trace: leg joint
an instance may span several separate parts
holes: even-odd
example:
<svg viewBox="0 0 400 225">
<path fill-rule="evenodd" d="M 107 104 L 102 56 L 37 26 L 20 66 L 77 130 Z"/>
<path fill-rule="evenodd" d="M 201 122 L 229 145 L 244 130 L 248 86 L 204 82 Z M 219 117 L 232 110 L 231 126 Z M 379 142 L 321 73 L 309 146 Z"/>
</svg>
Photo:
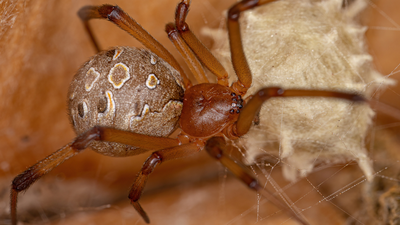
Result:
<svg viewBox="0 0 400 225">
<path fill-rule="evenodd" d="M 260 0 L 245 0 L 247 1 L 243 1 L 239 2 L 230 8 L 228 12 L 228 18 L 229 20 L 238 21 L 240 16 L 240 13 L 246 10 L 253 8 L 258 5 L 259 1 Z"/>
<path fill-rule="evenodd" d="M 223 145 L 225 145 L 225 140 L 221 137 L 213 137 L 215 138 L 210 138 L 206 143 L 205 149 L 211 156 L 218 160 L 223 157 L 223 151 L 220 149 L 224 147 Z"/>
<path fill-rule="evenodd" d="M 169 23 L 167 25 L 166 23 L 165 30 L 169 38 L 173 36 L 177 35 L 178 32 L 177 31 L 175 26 L 173 25 L 175 24 Z"/>
<path fill-rule="evenodd" d="M 22 191 L 28 188 L 29 188 L 30 185 L 36 181 L 37 177 L 36 177 L 34 172 L 33 172 L 30 167 L 29 169 L 20 174 L 16 177 L 14 179 L 12 182 L 12 189 L 18 192 Z"/>
<path fill-rule="evenodd" d="M 182 3 L 179 3 L 176 9 L 175 18 L 176 28 L 177 26 L 178 30 L 183 31 L 188 29 L 188 26 L 185 21 L 188 14 L 189 9 L 189 5 L 184 2 L 180 2 Z"/>
<path fill-rule="evenodd" d="M 119 14 L 120 15 L 122 10 L 117 6 L 109 5 L 105 4 L 100 7 L 98 11 L 99 11 L 99 13 L 103 18 L 107 18 L 108 20 L 113 21 L 117 19 L 115 18 L 120 18 Z"/>
<path fill-rule="evenodd" d="M 96 126 L 82 134 L 76 138 L 74 142 L 72 143 L 71 147 L 79 151 L 80 150 L 82 150 L 88 147 L 91 142 L 95 140 L 101 140 L 101 138 L 103 135 L 103 128 Z"/>
<path fill-rule="evenodd" d="M 162 156 L 157 153 L 158 152 L 154 152 L 146 161 L 143 166 L 142 170 L 142 174 L 144 175 L 148 175 L 153 172 L 154 168 L 160 163 L 162 162 Z"/>
</svg>

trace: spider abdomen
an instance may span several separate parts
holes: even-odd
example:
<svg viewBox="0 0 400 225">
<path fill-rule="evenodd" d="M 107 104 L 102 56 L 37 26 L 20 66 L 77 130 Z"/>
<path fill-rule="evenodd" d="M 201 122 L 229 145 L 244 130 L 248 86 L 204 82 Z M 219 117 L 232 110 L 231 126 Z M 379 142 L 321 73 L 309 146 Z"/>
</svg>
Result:
<svg viewBox="0 0 400 225">
<path fill-rule="evenodd" d="M 229 88 L 218 84 L 202 83 L 189 88 L 186 92 L 184 97 L 182 113 L 180 123 L 181 128 L 190 135 L 196 137 L 208 137 L 220 132 L 228 125 L 236 121 L 239 113 L 242 106 L 237 104 L 238 100 L 238 96 Z"/>
<path fill-rule="evenodd" d="M 70 118 L 75 130 L 78 135 L 96 125 L 115 128 L 152 136 L 167 136 L 176 128 L 181 112 L 184 89 L 179 73 L 161 58 L 148 50 L 128 47 L 118 47 L 100 53 L 94 56 L 79 69 L 72 82 L 69 91 L 69 102 Z M 134 147 L 121 144 L 104 142 L 94 142 L 91 146 L 94 150 L 106 155 L 117 156 L 122 156 L 138 154 Z"/>
</svg>

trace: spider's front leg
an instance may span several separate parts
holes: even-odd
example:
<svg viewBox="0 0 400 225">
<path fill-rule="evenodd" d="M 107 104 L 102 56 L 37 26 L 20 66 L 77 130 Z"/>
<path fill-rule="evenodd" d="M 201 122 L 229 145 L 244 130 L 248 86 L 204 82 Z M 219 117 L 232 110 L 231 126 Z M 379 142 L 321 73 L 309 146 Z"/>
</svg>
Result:
<svg viewBox="0 0 400 225">
<path fill-rule="evenodd" d="M 134 183 L 131 188 L 129 195 L 129 200 L 130 198 L 132 206 L 135 208 L 145 221 L 146 223 L 150 223 L 149 218 L 146 213 L 142 208 L 138 201 L 143 192 L 145 186 L 149 176 L 154 170 L 156 166 L 164 162 L 174 159 L 182 158 L 196 153 L 200 151 L 204 148 L 204 143 L 200 142 L 196 143 L 191 143 L 173 147 L 160 150 L 152 153 L 150 157 L 146 160 Z"/>
<path fill-rule="evenodd" d="M 138 147 L 137 151 L 140 153 L 146 150 L 157 150 L 178 145 L 179 143 L 178 139 L 174 139 L 159 137 L 153 137 L 119 130 L 110 128 L 100 127 L 94 127 L 78 136 L 73 142 L 68 144 L 34 165 L 23 172 L 14 178 L 12 185 L 10 200 L 11 217 L 12 225 L 17 225 L 17 201 L 18 193 L 27 189 L 37 180 L 48 173 L 62 163 L 73 156 L 74 156 L 89 146 L 94 141 L 101 141 L 116 142 L 133 146 Z"/>
<path fill-rule="evenodd" d="M 193 33 L 186 22 L 186 18 L 188 14 L 189 10 L 190 2 L 189 0 L 182 0 L 177 6 L 175 13 L 175 24 L 167 24 L 166 31 L 170 39 L 179 51 L 189 66 L 194 65 L 200 68 L 200 65 L 197 65 L 199 61 L 212 73 L 217 77 L 218 83 L 224 86 L 228 86 L 228 76 L 227 72 L 219 61 L 215 57 L 201 42 Z M 191 69 L 199 83 L 207 83 L 202 80 L 207 80 L 207 78 L 203 79 L 198 79 L 197 76 L 202 77 L 206 76 L 201 74 L 197 75 L 196 72 Z"/>
<path fill-rule="evenodd" d="M 238 77 L 238 81 L 233 83 L 232 86 L 233 89 L 242 95 L 244 95 L 250 87 L 252 83 L 252 76 L 243 48 L 239 22 L 240 14 L 245 11 L 256 7 L 265 4 L 276 1 L 277 0 L 244 0 L 237 3 L 230 8 L 228 12 L 228 19 L 227 24 L 232 64 L 236 73 Z"/>
<path fill-rule="evenodd" d="M 252 125 L 253 121 L 255 117 L 259 112 L 263 103 L 271 98 L 282 97 L 315 97 L 336 98 L 343 99 L 355 102 L 368 102 L 365 98 L 357 94 L 332 91 L 311 90 L 297 89 L 291 89 L 285 90 L 279 87 L 268 87 L 260 90 L 254 95 L 241 111 L 238 119 L 236 123 L 229 127 L 226 133 L 231 138 L 240 137 L 247 133 Z"/>
</svg>

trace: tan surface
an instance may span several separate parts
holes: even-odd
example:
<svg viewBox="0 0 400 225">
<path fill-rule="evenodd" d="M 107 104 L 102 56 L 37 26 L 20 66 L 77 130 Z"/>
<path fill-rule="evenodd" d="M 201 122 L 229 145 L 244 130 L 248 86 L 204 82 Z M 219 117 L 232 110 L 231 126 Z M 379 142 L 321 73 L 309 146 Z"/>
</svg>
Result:
<svg viewBox="0 0 400 225">
<path fill-rule="evenodd" d="M 35 1 L 18 1 L 16 8 L 6 7 L 8 3 L 0 2 L 0 15 L 7 21 L 9 13 L 20 11 L 12 27 L 2 26 L 0 30 L 0 67 L 0 95 L 3 99 L 0 103 L 0 176 L 3 180 L 0 206 L 6 207 L 8 200 L 8 189 L 10 179 L 26 168 L 71 140 L 74 136 L 66 114 L 66 97 L 69 82 L 81 63 L 95 53 L 76 14 L 77 10 L 85 4 L 103 4 L 107 1 L 57 1 L 37 0 Z M 203 153 L 198 157 L 193 157 L 173 163 L 168 163 L 159 168 L 151 178 L 147 194 L 143 199 L 143 206 L 148 212 L 154 224 L 254 224 L 257 220 L 257 196 L 249 191 L 236 181 L 223 179 L 225 172 Z M 65 163 L 48 175 L 47 181 L 51 183 L 60 180 L 66 183 L 77 178 L 90 179 L 94 178 L 96 182 L 91 189 L 87 189 L 88 196 L 102 187 L 110 188 L 120 201 L 115 201 L 98 204 L 96 210 L 88 210 L 89 204 L 83 204 L 76 214 L 49 206 L 55 216 L 53 224 L 137 224 L 141 224 L 126 198 L 129 188 L 146 155 L 128 158 L 116 158 L 104 157 L 89 150 Z M 313 224 L 342 224 L 345 218 L 355 216 L 354 204 L 358 204 L 361 185 L 357 185 L 348 191 L 344 187 L 360 176 L 354 164 L 349 170 L 339 166 L 317 172 L 307 180 L 296 183 L 286 190 L 293 200 L 305 201 L 306 215 Z M 397 66 L 400 62 L 399 28 L 400 16 L 397 12 L 400 2 L 379 0 L 370 4 L 365 21 L 371 26 L 376 27 L 367 32 L 368 42 L 378 70 L 386 75 L 398 70 Z M 164 33 L 164 24 L 171 21 L 177 0 L 150 1 L 146 0 L 109 1 L 118 5 L 126 11 L 177 56 L 178 55 Z M 234 2 L 214 0 L 200 1 L 194 0 L 188 21 L 197 34 L 202 26 L 219 27 L 221 12 Z M 102 48 L 118 45 L 140 46 L 135 40 L 108 22 L 94 20 L 95 32 L 100 41 Z M 36 196 L 48 194 L 34 192 L 31 204 L 36 204 L 34 215 L 37 224 L 42 224 L 48 220 L 43 211 L 48 211 Z M 398 85 L 391 88 L 382 95 L 381 100 L 400 108 L 400 91 Z M 261 220 L 259 224 L 281 224 L 287 217 L 279 213 L 275 216 Z M 339 196 L 333 199 L 331 203 L 319 202 L 325 196 L 338 191 Z M 220 179 L 212 181 L 196 182 L 197 178 L 216 176 Z M 261 203 L 260 214 L 263 219 L 269 214 L 265 208 Z M 384 119 L 379 123 L 397 126 L 392 119 Z M 2 218 L 7 209 L 1 207 L 0 224 L 8 222 Z M 60 193 L 66 196 L 75 190 L 72 186 Z M 318 187 L 319 194 L 310 183 L 317 186 L 327 178 L 328 182 Z M 279 167 L 274 170 L 274 178 L 278 180 L 280 176 Z M 62 197 L 49 194 L 48 199 L 55 201 Z M 180 182 L 184 183 L 167 189 L 159 189 L 164 186 L 175 185 Z M 111 209 L 99 209 L 105 204 L 111 204 Z M 378 127 L 372 138 L 384 128 Z M 393 78 L 400 80 L 400 74 L 393 74 Z M 48 183 L 38 181 L 38 187 Z M 243 212 L 253 207 L 249 214 Z M 206 40 L 206 44 L 211 45 L 210 40 Z M 389 17 L 394 23 L 384 17 Z M 101 196 L 91 197 L 101 199 Z"/>
</svg>

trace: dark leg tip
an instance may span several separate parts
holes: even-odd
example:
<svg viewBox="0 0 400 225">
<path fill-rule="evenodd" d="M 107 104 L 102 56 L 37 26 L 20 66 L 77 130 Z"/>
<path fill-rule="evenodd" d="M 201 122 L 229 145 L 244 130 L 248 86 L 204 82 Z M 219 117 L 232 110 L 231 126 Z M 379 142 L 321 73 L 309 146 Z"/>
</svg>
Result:
<svg viewBox="0 0 400 225">
<path fill-rule="evenodd" d="M 137 202 L 131 201 L 131 203 L 136 210 L 141 216 L 146 223 L 149 224 L 150 222 L 149 217 L 148 217 L 146 212 L 143 209 L 140 204 L 136 201 Z"/>
</svg>

